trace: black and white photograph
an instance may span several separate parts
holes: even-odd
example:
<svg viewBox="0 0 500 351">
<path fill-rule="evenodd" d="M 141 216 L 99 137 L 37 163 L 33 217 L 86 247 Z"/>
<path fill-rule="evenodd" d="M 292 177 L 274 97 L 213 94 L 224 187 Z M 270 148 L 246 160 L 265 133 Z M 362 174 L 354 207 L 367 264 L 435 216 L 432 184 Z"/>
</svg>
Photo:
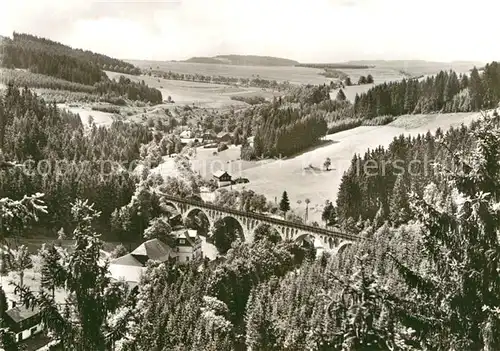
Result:
<svg viewBox="0 0 500 351">
<path fill-rule="evenodd" d="M 500 47 L 498 43 L 500 3 L 494 1 L 398 0 L 1 0 L 0 5 L 0 351 L 500 351 Z"/>
</svg>

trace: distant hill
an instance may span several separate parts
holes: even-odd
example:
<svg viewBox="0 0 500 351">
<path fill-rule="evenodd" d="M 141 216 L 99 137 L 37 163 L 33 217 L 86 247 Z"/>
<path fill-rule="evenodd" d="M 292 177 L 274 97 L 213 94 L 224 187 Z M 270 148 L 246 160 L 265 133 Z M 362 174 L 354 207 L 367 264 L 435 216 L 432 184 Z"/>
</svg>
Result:
<svg viewBox="0 0 500 351">
<path fill-rule="evenodd" d="M 386 68 L 398 70 L 402 70 L 408 72 L 417 71 L 423 74 L 427 73 L 430 74 L 436 73 L 441 70 L 449 70 L 451 69 L 458 72 L 465 72 L 475 66 L 480 67 L 484 66 L 484 63 L 472 61 L 461 61 L 443 62 L 419 60 L 357 60 L 355 61 L 348 61 L 347 64 L 358 65 L 363 65 L 374 66 L 380 68 Z"/>
<path fill-rule="evenodd" d="M 212 57 L 193 57 L 182 62 L 197 63 L 220 64 L 235 65 L 258 66 L 293 66 L 299 64 L 299 62 L 293 60 L 282 58 L 268 56 L 246 55 L 219 55 Z"/>
<path fill-rule="evenodd" d="M 304 67 L 322 69 L 328 70 L 331 69 L 363 69 L 372 68 L 375 66 L 373 65 L 360 64 L 346 63 L 306 63 L 302 64 L 298 64 L 295 66 L 300 67 Z"/>
<path fill-rule="evenodd" d="M 225 64 L 227 63 L 219 59 L 211 57 L 193 57 L 184 61 L 180 61 L 180 62 L 199 63 L 218 64 Z"/>
</svg>

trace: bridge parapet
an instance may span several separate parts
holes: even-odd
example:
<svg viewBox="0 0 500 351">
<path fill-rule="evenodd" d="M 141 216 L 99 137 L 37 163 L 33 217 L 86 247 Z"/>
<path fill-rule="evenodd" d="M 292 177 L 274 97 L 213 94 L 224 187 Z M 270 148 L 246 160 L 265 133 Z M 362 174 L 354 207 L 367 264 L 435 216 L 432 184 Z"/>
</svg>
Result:
<svg viewBox="0 0 500 351">
<path fill-rule="evenodd" d="M 253 241 L 253 232 L 260 224 L 267 224 L 276 229 L 283 239 L 288 240 L 298 240 L 303 234 L 311 235 L 319 239 L 325 247 L 332 249 L 339 246 L 344 243 L 350 243 L 360 241 L 364 239 L 360 236 L 339 231 L 292 222 L 251 212 L 247 212 L 185 198 L 179 198 L 167 194 L 161 193 L 167 203 L 172 203 L 185 219 L 193 210 L 201 210 L 207 217 L 211 226 L 221 219 L 228 217 L 234 218 L 240 224 L 246 241 Z"/>
</svg>

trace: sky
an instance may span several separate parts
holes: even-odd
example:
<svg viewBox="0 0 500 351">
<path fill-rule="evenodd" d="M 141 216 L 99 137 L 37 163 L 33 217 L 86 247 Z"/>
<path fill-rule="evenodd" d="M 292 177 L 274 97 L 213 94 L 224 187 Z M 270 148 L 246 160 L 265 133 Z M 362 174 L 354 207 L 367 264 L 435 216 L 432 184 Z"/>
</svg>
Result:
<svg viewBox="0 0 500 351">
<path fill-rule="evenodd" d="M 58 41 L 76 48 L 81 48 L 123 59 L 166 60 L 181 60 L 196 56 L 213 56 L 219 54 L 245 54 L 275 56 L 293 59 L 302 62 L 338 62 L 352 60 L 383 59 L 387 60 L 474 61 L 486 62 L 500 59 L 500 46 L 493 40 L 499 32 L 497 21 L 500 8 L 500 1 L 490 0 L 459 1 L 453 0 L 278 0 L 150 0 L 120 0 L 1 0 L 0 35 L 11 36 L 13 31 L 32 34 Z"/>
</svg>

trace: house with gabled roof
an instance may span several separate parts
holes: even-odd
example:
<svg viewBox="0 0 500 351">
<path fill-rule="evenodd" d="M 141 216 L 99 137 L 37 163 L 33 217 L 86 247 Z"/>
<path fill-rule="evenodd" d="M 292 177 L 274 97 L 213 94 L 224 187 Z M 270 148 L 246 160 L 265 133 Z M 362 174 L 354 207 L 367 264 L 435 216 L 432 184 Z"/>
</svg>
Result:
<svg viewBox="0 0 500 351">
<path fill-rule="evenodd" d="M 133 251 L 130 253 L 115 259 L 110 262 L 109 269 L 112 277 L 117 280 L 123 280 L 128 283 L 131 288 L 135 287 L 146 270 L 146 265 L 147 261 L 151 260 L 165 262 L 171 257 L 172 250 L 169 246 L 158 239 L 152 239 L 143 243 Z"/>
<path fill-rule="evenodd" d="M 231 185 L 232 181 L 232 178 L 230 174 L 225 171 L 221 170 L 219 170 L 215 172 L 214 171 L 213 176 L 217 183 L 218 187 L 229 185 Z"/>
<path fill-rule="evenodd" d="M 224 132 L 224 131 L 217 134 L 217 139 L 219 142 L 230 143 L 232 139 L 232 137 L 230 133 L 228 132 Z"/>
<path fill-rule="evenodd" d="M 18 343 L 29 338 L 30 338 L 43 331 L 43 328 L 40 311 L 37 307 L 29 308 L 23 305 L 13 302 L 13 307 L 9 309 L 5 312 L 4 319 L 5 326 L 7 326 L 10 330 L 16 334 L 16 340 Z"/>
</svg>

